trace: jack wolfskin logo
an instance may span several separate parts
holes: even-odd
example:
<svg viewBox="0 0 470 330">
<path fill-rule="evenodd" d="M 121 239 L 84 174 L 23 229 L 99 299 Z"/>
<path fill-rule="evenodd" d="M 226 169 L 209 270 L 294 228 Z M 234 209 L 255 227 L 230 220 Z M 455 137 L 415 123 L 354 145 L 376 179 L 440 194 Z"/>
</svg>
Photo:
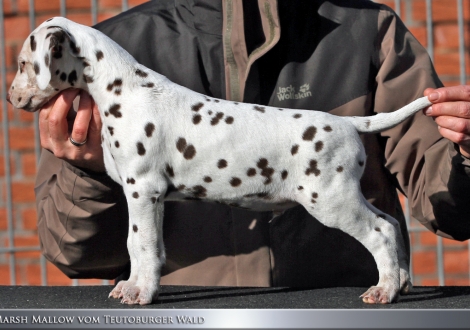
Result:
<svg viewBox="0 0 470 330">
<path fill-rule="evenodd" d="M 299 87 L 299 92 L 296 92 L 296 88 L 291 85 L 288 87 L 279 87 L 277 94 L 279 101 L 287 100 L 292 99 L 300 99 L 313 96 L 310 90 L 310 86 L 309 84 L 305 84 Z"/>
</svg>

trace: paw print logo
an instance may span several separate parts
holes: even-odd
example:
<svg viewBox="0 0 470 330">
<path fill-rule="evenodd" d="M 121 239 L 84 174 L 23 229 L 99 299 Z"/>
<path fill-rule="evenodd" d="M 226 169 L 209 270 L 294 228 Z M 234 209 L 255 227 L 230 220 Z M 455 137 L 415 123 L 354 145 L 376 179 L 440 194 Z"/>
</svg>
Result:
<svg viewBox="0 0 470 330">
<path fill-rule="evenodd" d="M 300 87 L 300 92 L 303 93 L 307 93 L 305 92 L 309 91 L 310 87 L 309 84 L 305 84 L 301 86 Z"/>
</svg>

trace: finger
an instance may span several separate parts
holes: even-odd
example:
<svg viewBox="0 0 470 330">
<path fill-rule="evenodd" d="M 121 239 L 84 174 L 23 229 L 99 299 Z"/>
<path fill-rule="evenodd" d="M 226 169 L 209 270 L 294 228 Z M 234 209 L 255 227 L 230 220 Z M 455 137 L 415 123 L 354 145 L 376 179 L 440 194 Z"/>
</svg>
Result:
<svg viewBox="0 0 470 330">
<path fill-rule="evenodd" d="M 71 136 L 74 141 L 81 142 L 87 140 L 88 131 L 93 110 L 93 103 L 91 98 L 88 93 L 82 92 L 84 93 L 80 93 L 80 99 L 79 104 L 73 125 L 73 130 L 72 128 Z"/>
<path fill-rule="evenodd" d="M 464 85 L 458 86 L 444 87 L 436 89 L 426 89 L 424 94 L 427 96 L 432 103 L 450 102 L 457 101 L 470 101 L 470 86 Z"/>
<path fill-rule="evenodd" d="M 49 135 L 52 143 L 62 143 L 68 139 L 68 130 L 67 115 L 69 111 L 72 106 L 73 102 L 79 91 L 75 89 L 69 89 L 60 94 L 50 112 L 48 118 L 48 123 Z"/>
<path fill-rule="evenodd" d="M 457 133 L 461 133 L 463 134 L 470 135 L 470 120 L 466 119 L 458 118 L 450 116 L 440 116 L 435 118 L 435 121 L 439 127 L 447 129 Z"/>
<path fill-rule="evenodd" d="M 470 136 L 466 134 L 454 131 L 444 127 L 439 127 L 439 133 L 445 138 L 461 146 L 463 145 L 466 146 L 470 146 Z"/>
<path fill-rule="evenodd" d="M 439 117 L 437 116 L 451 116 L 461 118 L 470 119 L 470 102 L 457 101 L 455 102 L 449 102 L 434 104 L 430 107 L 424 110 L 427 116 Z"/>
<path fill-rule="evenodd" d="M 48 123 L 49 114 L 53 107 L 59 95 L 57 95 L 54 97 L 45 104 L 39 111 L 39 131 L 41 146 L 46 149 L 50 150 L 49 140 L 49 121 Z"/>
<path fill-rule="evenodd" d="M 93 101 L 93 109 L 91 121 L 90 126 L 90 132 L 95 135 L 94 136 L 99 143 L 101 139 L 101 131 L 102 125 L 101 118 L 98 107 Z"/>
</svg>

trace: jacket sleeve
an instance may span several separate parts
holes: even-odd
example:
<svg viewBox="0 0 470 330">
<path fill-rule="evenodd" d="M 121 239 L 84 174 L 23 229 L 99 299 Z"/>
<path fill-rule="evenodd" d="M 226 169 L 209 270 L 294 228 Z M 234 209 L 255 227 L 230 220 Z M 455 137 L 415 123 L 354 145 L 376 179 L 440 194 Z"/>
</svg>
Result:
<svg viewBox="0 0 470 330">
<path fill-rule="evenodd" d="M 470 239 L 470 200 L 468 192 L 470 188 L 470 160 L 464 158 L 458 151 L 458 147 L 440 135 L 434 120 L 420 112 L 404 123 L 381 134 L 385 145 L 385 165 L 397 181 L 400 188 L 409 199 L 412 215 L 430 230 L 444 237 L 460 240 Z M 385 10 L 379 14 L 380 47 L 379 56 L 380 68 L 377 77 L 377 87 L 374 107 L 376 112 L 387 111 L 399 108 L 421 96 L 424 89 L 431 87 L 435 88 L 443 86 L 435 72 L 426 50 L 420 45 L 403 24 L 391 11 Z"/>
<path fill-rule="evenodd" d="M 38 169 L 35 188 L 38 216 L 38 232 L 43 255 L 71 278 L 102 278 L 113 279 L 122 273 L 129 261 L 126 245 L 127 229 L 127 205 L 121 187 L 104 174 L 90 174 L 72 166 L 68 163 L 57 158 L 49 151 L 43 149 Z"/>
</svg>

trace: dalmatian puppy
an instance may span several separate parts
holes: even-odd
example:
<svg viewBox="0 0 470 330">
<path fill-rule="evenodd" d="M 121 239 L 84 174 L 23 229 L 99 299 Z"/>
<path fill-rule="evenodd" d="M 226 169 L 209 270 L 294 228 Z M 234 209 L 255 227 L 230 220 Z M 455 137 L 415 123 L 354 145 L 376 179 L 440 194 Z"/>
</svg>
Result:
<svg viewBox="0 0 470 330">
<path fill-rule="evenodd" d="M 119 282 L 109 295 L 128 304 L 149 304 L 158 297 L 161 268 L 165 261 L 162 227 L 164 200 L 177 200 L 187 198 L 219 202 L 248 209 L 278 211 L 300 204 L 314 217 L 327 226 L 340 229 L 361 242 L 376 259 L 380 281 L 361 296 L 365 303 L 389 303 L 395 301 L 400 293 L 407 293 L 411 287 L 407 257 L 398 222 L 371 205 L 362 195 L 359 182 L 364 169 L 366 155 L 358 133 L 374 133 L 389 129 L 430 104 L 427 98 L 422 98 L 395 112 L 367 117 L 338 117 L 323 112 L 287 109 L 228 101 L 205 96 L 175 84 L 166 78 L 137 63 L 135 59 L 113 41 L 98 31 L 59 17 L 48 20 L 35 29 L 25 42 L 19 57 L 19 69 L 7 96 L 14 107 L 35 112 L 57 93 L 72 86 L 87 91 L 98 105 L 102 121 L 102 144 L 106 169 L 110 177 L 122 185 L 128 203 L 129 219 L 128 247 L 131 260 L 131 272 L 129 280 Z"/>
</svg>

